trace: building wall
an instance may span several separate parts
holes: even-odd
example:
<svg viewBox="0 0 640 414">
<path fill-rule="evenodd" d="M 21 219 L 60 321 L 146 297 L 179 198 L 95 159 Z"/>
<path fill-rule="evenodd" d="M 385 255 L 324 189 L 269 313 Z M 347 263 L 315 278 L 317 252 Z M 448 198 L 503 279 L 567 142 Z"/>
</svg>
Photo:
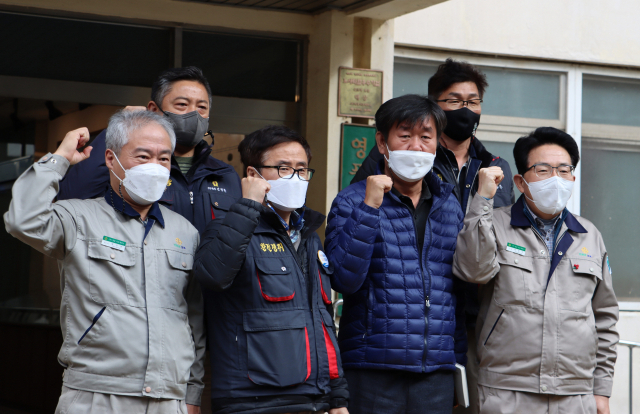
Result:
<svg viewBox="0 0 640 414">
<path fill-rule="evenodd" d="M 637 28 L 637 23 L 640 18 L 640 2 L 624 0 L 601 1 L 597 0 L 541 0 L 537 1 L 515 0 L 451 0 L 423 10 L 411 13 L 395 19 L 395 41 L 397 45 L 406 45 L 512 56 L 528 57 L 533 56 L 546 59 L 640 67 L 639 45 L 640 41 L 640 32 Z"/>
</svg>

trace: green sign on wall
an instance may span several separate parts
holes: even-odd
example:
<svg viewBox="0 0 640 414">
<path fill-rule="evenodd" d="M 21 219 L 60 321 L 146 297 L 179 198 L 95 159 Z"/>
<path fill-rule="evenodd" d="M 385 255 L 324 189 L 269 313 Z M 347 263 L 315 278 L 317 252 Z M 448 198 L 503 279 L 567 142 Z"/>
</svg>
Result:
<svg viewBox="0 0 640 414">
<path fill-rule="evenodd" d="M 352 124 L 342 124 L 341 161 L 340 184 L 340 189 L 346 188 L 350 183 L 366 157 L 375 144 L 376 127 L 371 126 Z"/>
</svg>

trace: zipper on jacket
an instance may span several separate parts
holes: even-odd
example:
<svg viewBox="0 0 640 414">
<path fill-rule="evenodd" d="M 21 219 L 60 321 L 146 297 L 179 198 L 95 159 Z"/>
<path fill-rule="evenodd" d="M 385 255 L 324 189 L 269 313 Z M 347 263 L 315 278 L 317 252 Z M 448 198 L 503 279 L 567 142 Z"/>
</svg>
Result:
<svg viewBox="0 0 640 414">
<path fill-rule="evenodd" d="M 424 373 L 426 369 L 426 359 L 428 351 L 428 340 L 427 342 L 428 334 L 428 314 L 430 307 L 430 289 L 431 275 L 429 271 L 428 263 L 425 263 L 426 270 L 425 268 L 423 271 L 422 260 L 422 254 L 420 258 L 421 268 L 421 273 L 423 281 L 423 289 L 428 289 L 425 296 L 425 316 L 424 347 L 422 369 Z M 429 238 L 425 253 L 425 258 L 427 258 L 430 247 L 432 240 L 431 226 L 429 221 L 432 213 L 431 209 L 427 218 L 427 229 L 425 229 L 425 237 L 428 229 Z M 427 288 L 424 278 L 424 271 L 426 271 L 429 277 L 429 285 Z M 423 244 L 423 250 L 424 248 L 424 242 Z M 432 207 L 433 210 L 433 204 Z"/>
<path fill-rule="evenodd" d="M 464 213 L 465 217 L 468 212 L 469 211 L 472 198 L 472 191 L 474 187 L 478 173 L 479 175 L 479 169 L 477 170 L 471 185 L 469 195 L 467 199 L 466 211 Z"/>
<path fill-rule="evenodd" d="M 191 190 L 189 193 L 190 198 L 190 202 L 193 206 L 194 202 L 193 197 L 193 193 Z"/>
</svg>

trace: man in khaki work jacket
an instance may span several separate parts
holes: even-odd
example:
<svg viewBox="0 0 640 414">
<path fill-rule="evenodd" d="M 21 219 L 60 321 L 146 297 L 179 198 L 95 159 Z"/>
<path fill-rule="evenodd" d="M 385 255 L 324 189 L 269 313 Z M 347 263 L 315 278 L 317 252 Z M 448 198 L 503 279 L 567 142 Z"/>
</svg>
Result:
<svg viewBox="0 0 640 414">
<path fill-rule="evenodd" d="M 453 268 L 454 275 L 466 281 L 483 284 L 477 330 L 479 370 L 478 388 L 480 413 L 575 414 L 608 414 L 616 356 L 618 305 L 613 289 L 608 256 L 601 234 L 589 220 L 571 214 L 566 208 L 575 179 L 573 173 L 579 161 L 579 150 L 572 136 L 554 128 L 545 127 L 517 140 L 514 149 L 517 171 L 514 182 L 523 194 L 513 206 L 493 210 L 493 197 L 504 176 L 499 166 L 480 170 L 479 189 L 464 220 L 464 229 L 459 233 Z"/>
<path fill-rule="evenodd" d="M 122 111 L 111 117 L 106 138 L 106 163 L 111 175 L 110 187 L 104 197 L 87 200 L 69 200 L 54 202 L 62 178 L 70 166 L 88 157 L 92 147 L 77 152 L 89 139 L 88 129 L 81 128 L 68 133 L 55 153 L 46 155 L 26 171 L 15 183 L 12 190 L 13 198 L 4 219 L 8 232 L 37 250 L 58 260 L 61 277 L 62 300 L 60 321 L 64 342 L 57 359 L 65 368 L 62 393 L 55 414 L 145 414 L 198 413 L 202 389 L 204 338 L 202 298 L 199 286 L 192 273 L 193 259 L 199 240 L 198 231 L 183 217 L 158 204 L 168 180 L 171 157 L 176 140 L 172 125 L 167 118 L 148 111 Z"/>
</svg>

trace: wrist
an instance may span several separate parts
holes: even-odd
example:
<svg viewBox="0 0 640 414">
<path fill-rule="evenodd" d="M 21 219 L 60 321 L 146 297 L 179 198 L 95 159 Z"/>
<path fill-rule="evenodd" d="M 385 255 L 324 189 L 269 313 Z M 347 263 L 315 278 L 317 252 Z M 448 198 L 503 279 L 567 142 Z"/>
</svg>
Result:
<svg viewBox="0 0 640 414">
<path fill-rule="evenodd" d="M 479 195 L 487 200 L 491 200 L 494 197 L 495 193 L 491 194 L 487 192 L 486 192 L 482 190 L 484 189 L 480 188 L 477 193 Z"/>
<path fill-rule="evenodd" d="M 63 151 L 59 151 L 61 150 L 59 149 L 52 154 L 65 158 L 71 165 L 72 161 Z"/>
<path fill-rule="evenodd" d="M 381 202 L 375 202 L 378 200 L 371 200 L 371 198 L 365 196 L 365 198 L 363 201 L 365 204 L 372 208 L 379 209 L 382 203 L 382 200 L 379 201 Z"/>
</svg>

